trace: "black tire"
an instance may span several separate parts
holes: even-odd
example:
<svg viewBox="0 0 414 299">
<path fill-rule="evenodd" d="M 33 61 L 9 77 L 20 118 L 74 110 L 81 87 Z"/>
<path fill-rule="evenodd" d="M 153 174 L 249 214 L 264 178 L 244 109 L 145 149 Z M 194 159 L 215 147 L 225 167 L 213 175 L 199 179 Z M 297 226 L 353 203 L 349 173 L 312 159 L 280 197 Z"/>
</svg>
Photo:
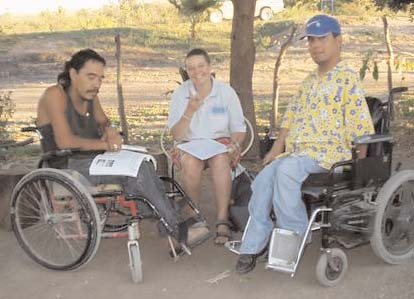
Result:
<svg viewBox="0 0 414 299">
<path fill-rule="evenodd" d="M 370 240 L 371 246 L 375 254 L 385 262 L 391 264 L 400 264 L 410 259 L 414 256 L 414 170 L 403 170 L 392 176 L 383 186 L 377 196 L 376 201 L 377 206 L 374 222 L 373 233 Z"/>
<path fill-rule="evenodd" d="M 85 264 L 93 258 L 99 246 L 101 233 L 98 210 L 91 196 L 85 188 L 68 173 L 59 169 L 44 168 L 32 171 L 21 179 L 13 190 L 11 205 L 11 222 L 13 230 L 22 249 L 36 262 L 48 268 L 56 270 L 70 270 L 75 269 Z"/>
<path fill-rule="evenodd" d="M 271 20 L 273 16 L 273 12 L 271 8 L 269 7 L 263 7 L 260 11 L 260 15 L 259 15 L 261 20 L 266 21 Z"/>
<path fill-rule="evenodd" d="M 331 287 L 337 285 L 342 279 L 346 273 L 348 266 L 348 262 L 347 257 L 343 250 L 336 248 L 332 248 L 330 253 L 333 261 L 334 267 L 329 263 L 329 256 L 327 252 L 322 253 L 318 261 L 316 268 L 316 273 L 317 279 L 322 286 Z M 334 269 L 335 266 L 338 269 Z"/>
</svg>

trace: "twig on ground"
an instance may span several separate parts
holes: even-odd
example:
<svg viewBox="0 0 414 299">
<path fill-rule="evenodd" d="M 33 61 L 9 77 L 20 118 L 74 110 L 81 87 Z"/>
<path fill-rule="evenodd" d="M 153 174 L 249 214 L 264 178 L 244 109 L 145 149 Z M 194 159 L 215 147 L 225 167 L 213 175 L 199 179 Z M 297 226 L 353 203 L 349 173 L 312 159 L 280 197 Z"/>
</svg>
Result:
<svg viewBox="0 0 414 299">
<path fill-rule="evenodd" d="M 212 278 L 207 280 L 208 283 L 213 284 L 213 283 L 218 284 L 219 281 L 224 279 L 230 276 L 231 276 L 232 271 L 231 270 L 227 270 L 223 272 Z"/>
</svg>

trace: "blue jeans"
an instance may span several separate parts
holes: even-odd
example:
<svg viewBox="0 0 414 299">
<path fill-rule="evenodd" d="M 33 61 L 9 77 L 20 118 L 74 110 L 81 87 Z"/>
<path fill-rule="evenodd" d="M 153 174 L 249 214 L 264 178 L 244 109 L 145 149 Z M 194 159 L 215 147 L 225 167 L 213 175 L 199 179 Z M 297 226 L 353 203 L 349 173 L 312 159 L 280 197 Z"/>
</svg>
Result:
<svg viewBox="0 0 414 299">
<path fill-rule="evenodd" d="M 250 221 L 246 229 L 240 251 L 241 254 L 257 254 L 267 245 L 270 235 L 274 227 L 274 224 L 270 217 L 272 207 L 276 216 L 276 227 L 284 229 L 294 231 L 302 235 L 305 233 L 308 222 L 308 217 L 305 205 L 302 200 L 301 185 L 310 173 L 323 172 L 327 170 L 319 166 L 317 161 L 306 156 L 289 156 L 275 160 L 264 168 L 258 175 L 253 182 L 251 187 L 253 192 L 249 204 Z"/>
</svg>

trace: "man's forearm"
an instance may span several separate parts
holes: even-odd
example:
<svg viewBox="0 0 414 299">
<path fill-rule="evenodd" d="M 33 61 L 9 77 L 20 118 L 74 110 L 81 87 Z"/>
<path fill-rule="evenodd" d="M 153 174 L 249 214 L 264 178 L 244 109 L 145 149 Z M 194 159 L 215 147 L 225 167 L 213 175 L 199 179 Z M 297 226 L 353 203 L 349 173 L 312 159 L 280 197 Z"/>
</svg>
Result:
<svg viewBox="0 0 414 299">
<path fill-rule="evenodd" d="M 105 133 L 108 127 L 109 128 L 111 125 L 111 123 L 109 119 L 107 117 L 104 122 L 98 123 L 98 131 L 100 136 L 103 136 Z"/>
<path fill-rule="evenodd" d="M 231 134 L 231 138 L 232 142 L 236 144 L 240 147 L 241 147 L 245 138 L 246 134 L 245 132 L 235 132 Z"/>
<path fill-rule="evenodd" d="M 186 134 L 189 128 L 192 116 L 193 115 L 188 115 L 185 113 L 184 113 L 178 122 L 173 126 L 171 130 L 174 140 L 179 141 L 183 140 L 186 136 Z"/>
<path fill-rule="evenodd" d="M 367 154 L 368 146 L 367 144 L 359 144 L 357 145 L 356 146 L 356 150 L 357 156 L 360 160 L 361 159 L 365 158 Z"/>
<path fill-rule="evenodd" d="M 285 151 L 285 141 L 289 130 L 285 128 L 281 128 L 279 132 L 279 135 L 277 139 L 273 145 L 271 151 L 274 155 L 275 156 L 277 156 L 281 154 Z"/>
</svg>

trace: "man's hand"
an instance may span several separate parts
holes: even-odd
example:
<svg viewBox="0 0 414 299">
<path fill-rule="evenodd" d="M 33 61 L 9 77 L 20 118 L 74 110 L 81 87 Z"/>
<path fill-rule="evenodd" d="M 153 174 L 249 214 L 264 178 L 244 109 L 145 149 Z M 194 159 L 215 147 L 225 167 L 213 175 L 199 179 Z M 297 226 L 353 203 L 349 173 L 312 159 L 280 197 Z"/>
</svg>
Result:
<svg viewBox="0 0 414 299">
<path fill-rule="evenodd" d="M 239 144 L 234 141 L 233 141 L 227 146 L 228 148 L 228 153 L 231 159 L 232 160 L 234 159 L 232 158 L 239 157 L 241 154 L 241 149 Z"/>
<path fill-rule="evenodd" d="M 111 127 L 107 127 L 101 139 L 107 143 L 109 152 L 110 151 L 117 151 L 121 150 L 121 146 L 123 142 L 121 135 L 119 133 L 115 128 Z"/>
<path fill-rule="evenodd" d="M 227 145 L 230 164 L 231 167 L 235 167 L 239 163 L 241 156 L 241 150 L 240 146 L 236 141 L 232 141 L 231 143 Z"/>
<path fill-rule="evenodd" d="M 186 111 L 189 115 L 191 115 L 199 109 L 203 103 L 203 99 L 197 94 L 192 94 L 194 95 L 190 95 Z"/>
</svg>

